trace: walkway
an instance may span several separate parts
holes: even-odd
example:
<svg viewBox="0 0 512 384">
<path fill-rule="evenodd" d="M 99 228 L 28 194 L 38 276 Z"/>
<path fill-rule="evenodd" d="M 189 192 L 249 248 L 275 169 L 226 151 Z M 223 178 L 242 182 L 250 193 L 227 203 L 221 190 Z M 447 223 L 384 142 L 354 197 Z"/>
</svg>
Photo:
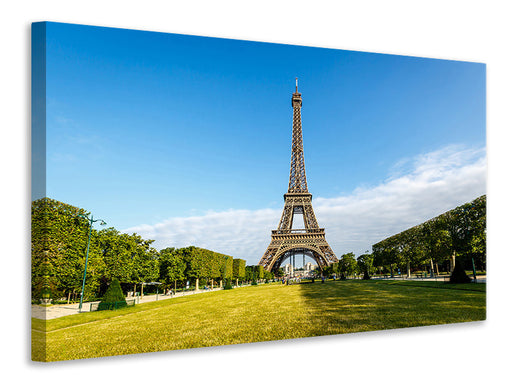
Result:
<svg viewBox="0 0 512 384">
<path fill-rule="evenodd" d="M 49 320 L 61 317 L 80 313 L 79 310 L 79 303 L 71 303 L 69 304 L 62 304 L 47 306 L 35 305 L 37 304 L 32 305 L 32 317 L 36 318 Z M 145 295 L 142 297 L 137 298 L 136 304 L 145 303 L 160 300 L 164 300 L 184 296 L 204 293 L 221 290 L 223 288 L 215 288 L 213 289 L 193 291 L 178 292 L 174 295 L 167 295 L 159 294 Z M 99 301 L 87 302 L 82 304 L 82 312 L 89 312 L 92 303 L 98 303 Z M 133 300 L 133 297 L 127 297 L 126 300 Z"/>
<path fill-rule="evenodd" d="M 376 276 L 372 277 L 372 280 L 387 280 L 410 281 L 431 281 L 444 282 L 448 282 L 450 277 L 449 275 L 439 275 L 441 276 L 429 277 L 431 276 L 423 277 L 412 277 L 408 278 L 405 276 L 396 276 L 392 278 L 390 277 L 380 277 Z M 486 275 L 477 275 L 477 283 L 486 283 Z M 467 275 L 472 279 L 474 277 Z"/>
</svg>

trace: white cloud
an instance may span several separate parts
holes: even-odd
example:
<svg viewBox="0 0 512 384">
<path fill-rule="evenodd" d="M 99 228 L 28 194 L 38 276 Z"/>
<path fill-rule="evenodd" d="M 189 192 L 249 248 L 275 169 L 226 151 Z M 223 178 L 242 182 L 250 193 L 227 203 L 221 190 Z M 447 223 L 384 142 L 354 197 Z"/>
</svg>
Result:
<svg viewBox="0 0 512 384">
<path fill-rule="evenodd" d="M 450 146 L 439 150 L 400 161 L 391 171 L 391 176 L 382 184 L 365 188 L 358 188 L 349 195 L 332 198 L 314 198 L 313 205 L 320 226 L 326 228 L 326 238 L 337 255 L 352 251 L 358 255 L 371 248 L 373 243 L 415 225 L 486 193 L 486 158 L 485 149 L 468 149 L 457 146 Z M 222 212 L 209 212 L 201 216 L 171 218 L 155 225 L 143 225 L 126 229 L 126 233 L 136 232 L 145 238 L 155 239 L 154 246 L 158 249 L 170 246 L 179 247 L 194 245 L 245 259 L 248 264 L 257 264 L 270 241 L 270 231 L 276 228 L 282 211 L 273 209 L 251 210 L 230 210 Z"/>
</svg>

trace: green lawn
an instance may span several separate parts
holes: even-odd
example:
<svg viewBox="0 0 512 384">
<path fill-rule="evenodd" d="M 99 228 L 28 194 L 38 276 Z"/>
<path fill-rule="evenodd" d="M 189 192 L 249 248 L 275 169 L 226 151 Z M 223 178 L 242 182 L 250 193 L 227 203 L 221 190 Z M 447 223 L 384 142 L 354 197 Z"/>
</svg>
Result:
<svg viewBox="0 0 512 384">
<path fill-rule="evenodd" d="M 32 319 L 32 356 L 33 360 L 52 361 L 222 345 L 335 334 L 469 321 L 484 320 L 486 315 L 485 284 L 454 285 L 441 283 L 389 281 L 363 281 L 357 280 L 295 285 L 264 285 L 193 295 L 143 304 L 121 310 L 84 313 L 47 321 Z M 46 338 L 46 350 L 43 343 Z"/>
</svg>

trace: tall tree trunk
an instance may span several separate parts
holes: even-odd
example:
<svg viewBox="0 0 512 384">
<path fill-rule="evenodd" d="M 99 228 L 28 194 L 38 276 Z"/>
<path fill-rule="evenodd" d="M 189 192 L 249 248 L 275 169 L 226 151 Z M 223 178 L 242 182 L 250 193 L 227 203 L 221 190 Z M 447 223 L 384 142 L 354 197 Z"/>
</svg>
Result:
<svg viewBox="0 0 512 384">
<path fill-rule="evenodd" d="M 411 277 L 410 266 L 410 261 L 407 261 L 407 278 L 410 278 Z"/>
<path fill-rule="evenodd" d="M 455 256 L 456 254 L 454 250 L 450 260 L 450 272 L 454 272 L 453 271 L 455 267 Z"/>
<path fill-rule="evenodd" d="M 430 262 L 430 271 L 431 269 L 430 277 L 434 277 L 434 267 L 433 260 L 431 257 Z"/>
<path fill-rule="evenodd" d="M 198 291 L 199 289 L 199 280 L 200 279 L 196 278 L 195 290 Z"/>
</svg>

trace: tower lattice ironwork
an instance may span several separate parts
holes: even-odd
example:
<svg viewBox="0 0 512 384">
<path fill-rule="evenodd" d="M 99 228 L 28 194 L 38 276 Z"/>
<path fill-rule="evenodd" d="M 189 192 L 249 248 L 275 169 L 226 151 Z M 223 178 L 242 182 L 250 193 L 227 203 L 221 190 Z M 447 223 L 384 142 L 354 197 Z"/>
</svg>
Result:
<svg viewBox="0 0 512 384">
<path fill-rule="evenodd" d="M 292 96 L 293 118 L 293 128 L 290 175 L 288 191 L 284 196 L 284 209 L 277 230 L 272 230 L 270 243 L 259 264 L 269 271 L 278 269 L 283 261 L 288 257 L 297 253 L 306 254 L 314 259 L 321 268 L 338 261 L 334 253 L 325 239 L 325 228 L 319 228 L 312 206 L 312 195 L 308 190 L 305 169 L 303 146 L 301 116 L 302 98 L 296 81 L 296 89 Z M 304 228 L 292 229 L 294 216 L 301 214 L 303 218 Z"/>
</svg>

